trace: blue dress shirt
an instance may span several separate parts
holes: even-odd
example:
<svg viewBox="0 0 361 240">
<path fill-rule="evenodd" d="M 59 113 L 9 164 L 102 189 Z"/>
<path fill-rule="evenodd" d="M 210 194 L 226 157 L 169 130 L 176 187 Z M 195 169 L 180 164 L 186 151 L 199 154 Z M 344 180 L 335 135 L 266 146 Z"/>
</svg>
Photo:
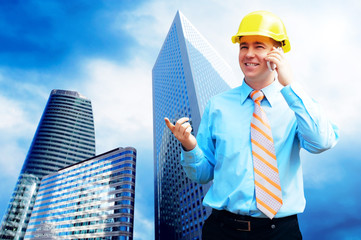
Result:
<svg viewBox="0 0 361 240">
<path fill-rule="evenodd" d="M 248 96 L 253 89 L 244 82 L 241 86 L 213 97 L 208 103 L 204 111 L 197 135 L 197 146 L 191 151 L 183 151 L 181 163 L 188 177 L 198 183 L 207 183 L 213 179 L 213 183 L 204 199 L 203 205 L 220 210 L 224 209 L 237 214 L 259 217 L 267 217 L 257 209 L 255 195 L 253 164 L 250 137 L 250 125 L 255 102 Z M 301 147 L 312 153 L 319 153 L 334 146 L 338 139 L 338 128 L 329 121 L 322 112 L 319 105 L 294 84 L 284 87 L 275 81 L 262 90 L 265 96 L 260 105 L 266 113 L 270 124 L 274 141 L 283 199 L 283 205 L 275 217 L 283 217 L 303 212 L 305 205 L 302 170 L 299 154 Z"/>
</svg>

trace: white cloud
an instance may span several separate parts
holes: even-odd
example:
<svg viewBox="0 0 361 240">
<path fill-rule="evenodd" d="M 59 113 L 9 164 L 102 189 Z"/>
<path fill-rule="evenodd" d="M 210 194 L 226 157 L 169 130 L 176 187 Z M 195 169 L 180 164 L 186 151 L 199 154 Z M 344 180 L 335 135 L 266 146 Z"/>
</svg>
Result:
<svg viewBox="0 0 361 240">
<path fill-rule="evenodd" d="M 0 161 L 0 168 L 7 170 L 2 172 L 2 178 L 16 178 L 18 175 L 26 154 L 26 149 L 24 149 L 24 146 L 20 146 L 20 141 L 29 141 L 34 133 L 34 129 L 36 128 L 36 124 L 32 122 L 29 118 L 29 113 L 24 109 L 24 105 L 19 102 L 0 96 L 0 130 L 1 134 L 0 139 L 0 150 L 1 154 Z"/>
<path fill-rule="evenodd" d="M 6 98 L 2 96 L 0 96 L 0 101 L 1 105 L 0 112 L 1 117 L 0 120 L 0 129 L 3 131 L 7 131 L 11 128 L 14 128 L 14 126 L 22 126 L 24 120 L 23 119 L 25 114 L 24 113 L 20 106 L 20 104 L 12 100 Z M 19 130 L 15 128 L 18 132 L 20 129 Z"/>
<path fill-rule="evenodd" d="M 140 211 L 139 210 L 139 209 L 136 205 L 135 210 L 135 215 L 134 230 L 135 228 L 134 235 L 134 240 L 141 240 L 154 239 L 154 222 L 151 220 L 146 218 L 144 214 Z M 148 208 L 151 207 L 153 207 L 153 204 L 152 206 L 148 206 Z"/>
<path fill-rule="evenodd" d="M 361 47 L 352 39 L 357 39 L 361 37 L 360 31 L 355 31 L 355 19 L 341 5 L 337 7 L 321 9 L 317 12 L 313 11 L 304 16 L 301 12 L 295 12 L 287 19 L 291 21 L 291 26 L 298 26 L 292 32 L 294 52 L 290 53 L 295 75 L 307 90 L 309 94 L 319 101 L 329 115 L 340 127 L 344 134 L 354 134 L 355 130 L 359 132 L 358 127 L 357 112 L 353 109 L 359 109 L 361 106 L 361 99 L 355 94 L 350 94 L 350 89 L 359 89 L 361 85 L 360 77 L 358 76 L 359 62 L 358 57 L 361 53 Z"/>
<path fill-rule="evenodd" d="M 336 148 L 329 150 L 321 155 L 317 155 L 311 154 L 303 150 L 301 152 L 302 166 L 304 170 L 303 172 L 305 184 L 309 187 L 312 188 L 322 189 L 325 185 L 330 184 L 330 176 L 332 176 L 332 182 L 342 182 L 343 179 L 345 179 L 345 169 L 339 167 L 340 161 L 339 163 L 339 158 L 335 158 L 334 154 L 339 153 L 338 146 Z"/>
<path fill-rule="evenodd" d="M 136 8 L 136 10 L 131 12 L 120 12 L 118 18 L 115 22 L 115 27 L 120 29 L 124 31 L 133 36 L 135 41 L 137 41 L 140 46 L 147 47 L 159 47 L 159 43 L 163 42 L 166 34 L 168 31 L 175 13 L 176 5 L 173 1 L 147 1 L 143 4 Z"/>
<path fill-rule="evenodd" d="M 97 149 L 101 149 L 100 152 L 110 150 L 110 147 L 129 146 L 138 146 L 141 144 L 152 144 L 152 87 L 151 68 L 149 64 L 139 59 L 134 59 L 124 66 L 118 65 L 116 63 L 100 59 L 91 59 L 86 62 L 84 66 L 84 72 L 86 72 L 84 84 L 84 95 L 90 98 L 92 101 L 96 133 Z"/>
</svg>

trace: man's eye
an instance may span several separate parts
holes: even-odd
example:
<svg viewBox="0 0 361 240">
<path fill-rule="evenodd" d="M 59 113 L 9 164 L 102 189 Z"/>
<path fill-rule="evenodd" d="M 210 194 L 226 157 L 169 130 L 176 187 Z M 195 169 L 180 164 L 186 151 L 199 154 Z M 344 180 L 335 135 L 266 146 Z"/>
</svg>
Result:
<svg viewBox="0 0 361 240">
<path fill-rule="evenodd" d="M 240 49 L 247 49 L 249 48 L 245 46 L 241 46 Z"/>
<path fill-rule="evenodd" d="M 265 48 L 261 45 L 255 47 L 259 49 L 263 49 Z"/>
</svg>

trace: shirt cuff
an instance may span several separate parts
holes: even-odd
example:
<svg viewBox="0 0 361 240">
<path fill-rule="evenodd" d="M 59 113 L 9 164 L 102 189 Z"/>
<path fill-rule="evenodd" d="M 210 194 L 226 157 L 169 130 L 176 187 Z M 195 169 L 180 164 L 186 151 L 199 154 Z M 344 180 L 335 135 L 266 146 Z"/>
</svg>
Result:
<svg viewBox="0 0 361 240">
<path fill-rule="evenodd" d="M 302 101 L 300 97 L 300 94 L 302 97 L 303 92 L 301 88 L 297 84 L 293 83 L 292 84 L 285 86 L 282 90 L 281 88 L 281 92 L 286 101 L 289 106 L 291 106 L 298 102 Z"/>
<path fill-rule="evenodd" d="M 198 162 L 197 159 L 200 159 L 203 154 L 202 150 L 200 149 L 198 145 L 196 145 L 196 147 L 190 151 L 186 151 L 182 148 L 181 154 L 182 156 L 182 162 L 187 163 L 194 163 Z"/>
</svg>

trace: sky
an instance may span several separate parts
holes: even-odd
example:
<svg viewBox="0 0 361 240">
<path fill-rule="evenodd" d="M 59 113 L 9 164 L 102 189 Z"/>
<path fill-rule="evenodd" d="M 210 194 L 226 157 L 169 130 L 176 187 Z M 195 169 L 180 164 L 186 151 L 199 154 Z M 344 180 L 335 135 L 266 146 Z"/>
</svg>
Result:
<svg viewBox="0 0 361 240">
<path fill-rule="evenodd" d="M 4 214 L 15 184 L 51 90 L 62 89 L 77 91 L 92 100 L 96 135 L 96 150 L 98 154 L 120 147 L 132 146 L 137 149 L 137 169 L 134 238 L 138 240 L 154 239 L 153 145 L 152 80 L 151 71 L 177 10 L 181 11 L 233 69 L 237 78 L 241 80 L 243 76 L 239 68 L 237 46 L 231 43 L 231 36 L 237 32 L 239 24 L 244 15 L 255 10 L 268 10 L 281 17 L 286 26 L 292 48 L 286 56 L 291 64 L 295 80 L 314 98 L 319 102 L 328 116 L 340 128 L 340 141 L 332 150 L 316 155 L 301 151 L 307 205 L 304 213 L 299 215 L 301 230 L 305 239 L 361 239 L 361 208 L 360 200 L 361 142 L 358 137 L 361 133 L 358 120 L 361 116 L 361 98 L 356 90 L 361 88 L 361 78 L 359 73 L 361 66 L 360 22 L 361 2 L 357 0 L 329 1 L 246 0 L 118 0 L 34 1 L 2 0 L 0 4 L 0 167 L 0 218 Z"/>
</svg>

